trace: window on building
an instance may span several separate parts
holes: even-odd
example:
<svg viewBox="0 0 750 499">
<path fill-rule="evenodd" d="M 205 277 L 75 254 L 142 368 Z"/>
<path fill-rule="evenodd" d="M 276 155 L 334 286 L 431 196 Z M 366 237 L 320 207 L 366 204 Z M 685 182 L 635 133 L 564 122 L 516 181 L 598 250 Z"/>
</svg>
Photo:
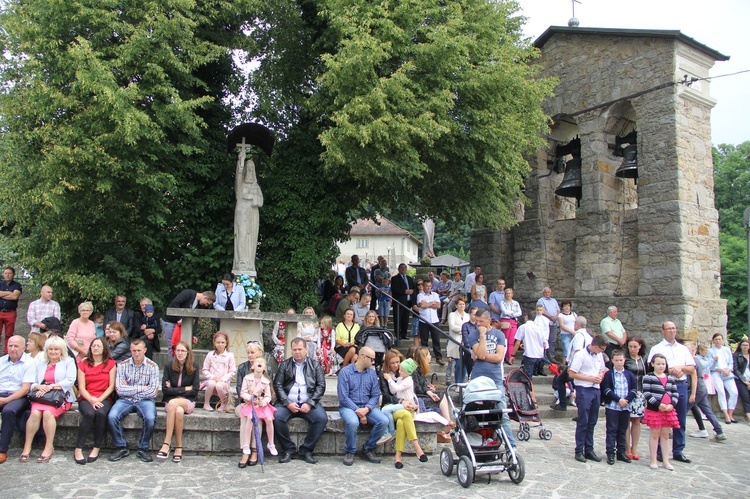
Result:
<svg viewBox="0 0 750 499">
<path fill-rule="evenodd" d="M 368 240 L 366 239 L 358 239 L 356 243 L 356 247 L 359 248 L 367 248 L 368 246 Z"/>
</svg>

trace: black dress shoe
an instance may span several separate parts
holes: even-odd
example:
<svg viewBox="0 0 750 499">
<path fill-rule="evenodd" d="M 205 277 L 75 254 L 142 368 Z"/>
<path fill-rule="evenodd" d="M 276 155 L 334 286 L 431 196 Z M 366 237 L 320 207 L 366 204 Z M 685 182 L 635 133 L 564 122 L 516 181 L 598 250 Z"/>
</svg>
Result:
<svg viewBox="0 0 750 499">
<path fill-rule="evenodd" d="M 684 463 L 691 463 L 691 460 L 686 457 L 682 454 L 678 454 L 673 456 L 673 460 L 676 461 Z"/>
<path fill-rule="evenodd" d="M 445 362 L 441 359 L 437 359 L 436 362 L 438 365 L 443 366 L 445 365 Z"/>
<path fill-rule="evenodd" d="M 631 463 L 633 461 L 624 454 L 617 454 L 616 458 L 619 462 L 620 461 L 627 463 Z"/>
<path fill-rule="evenodd" d="M 583 453 L 579 452 L 577 452 L 576 451 L 575 456 L 576 461 L 584 463 L 587 461 L 586 458 Z"/>
<path fill-rule="evenodd" d="M 600 462 L 602 460 L 595 454 L 594 450 L 589 452 L 585 452 L 584 455 L 587 460 L 591 460 L 596 462 Z"/>
<path fill-rule="evenodd" d="M 382 461 L 370 450 L 368 450 L 362 449 L 359 454 L 363 459 L 371 463 L 379 464 Z"/>
<path fill-rule="evenodd" d="M 97 460 L 99 456 L 98 455 L 96 456 L 88 456 L 86 459 L 88 463 L 92 463 L 96 461 Z"/>
<path fill-rule="evenodd" d="M 279 458 L 279 463 L 289 463 L 293 458 L 293 453 L 288 451 L 284 451 Z"/>
<path fill-rule="evenodd" d="M 309 464 L 317 464 L 318 462 L 313 456 L 311 452 L 303 452 L 298 454 L 298 459 L 300 459 L 304 461 Z"/>
<path fill-rule="evenodd" d="M 615 455 L 609 454 L 607 456 L 607 464 L 610 465 L 614 465 L 615 463 Z"/>
<path fill-rule="evenodd" d="M 81 465 L 85 465 L 87 463 L 87 459 L 85 458 L 77 459 L 74 455 L 74 460 L 77 464 Z"/>
</svg>

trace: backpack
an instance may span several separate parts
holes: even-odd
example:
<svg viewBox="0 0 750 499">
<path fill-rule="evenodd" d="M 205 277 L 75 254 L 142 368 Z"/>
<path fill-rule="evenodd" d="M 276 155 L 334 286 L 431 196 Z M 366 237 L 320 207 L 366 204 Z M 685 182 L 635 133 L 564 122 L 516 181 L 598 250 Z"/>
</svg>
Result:
<svg viewBox="0 0 750 499">
<path fill-rule="evenodd" d="M 326 312 L 330 314 L 335 315 L 338 304 L 343 297 L 343 293 L 336 293 L 330 298 Z"/>
</svg>

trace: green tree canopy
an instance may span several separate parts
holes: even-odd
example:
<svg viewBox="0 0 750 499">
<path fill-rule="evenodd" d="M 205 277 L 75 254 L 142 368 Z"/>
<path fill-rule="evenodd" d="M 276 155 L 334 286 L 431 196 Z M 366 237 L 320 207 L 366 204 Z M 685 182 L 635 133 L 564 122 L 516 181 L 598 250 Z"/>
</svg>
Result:
<svg viewBox="0 0 750 499">
<path fill-rule="evenodd" d="M 550 94 L 553 82 L 537 78 L 535 51 L 522 36 L 518 6 L 512 1 L 484 0 L 429 2 L 424 0 L 353 2 L 337 0 L 150 0 L 126 5 L 106 0 L 73 0 L 62 2 L 8 0 L 2 4 L 0 41 L 5 55 L 0 96 L 1 218 L 27 265 L 57 287 L 56 295 L 71 305 L 84 297 L 107 302 L 118 291 L 132 297 L 148 294 L 166 301 L 182 287 L 206 288 L 231 266 L 234 160 L 225 147 L 226 131 L 236 120 L 261 122 L 274 131 L 278 140 L 272 157 L 258 166 L 258 174 L 264 194 L 257 265 L 261 285 L 269 297 L 264 310 L 311 304 L 314 280 L 330 264 L 354 217 L 384 211 L 409 217 L 416 212 L 455 227 L 465 224 L 498 228 L 513 222 L 507 201 L 518 198 L 529 167 L 523 156 L 544 146 L 540 138 L 548 123 L 540 104 Z M 245 88 L 238 87 L 244 72 L 232 63 L 233 49 L 242 47 L 252 65 Z"/>
<path fill-rule="evenodd" d="M 469 0 L 448 2 L 376 0 L 371 2 L 280 0 L 270 3 L 258 0 L 254 5 L 257 21 L 250 32 L 248 57 L 256 66 L 249 76 L 253 99 L 253 116 L 273 128 L 281 138 L 275 149 L 273 169 L 259 175 L 274 190 L 277 177 L 285 184 L 267 197 L 261 220 L 260 268 L 264 276 L 274 275 L 269 286 L 298 279 L 309 281 L 312 268 L 320 275 L 337 253 L 331 242 L 342 238 L 352 218 L 382 212 L 405 220 L 418 213 L 455 228 L 464 225 L 499 227 L 513 223 L 508 200 L 520 197 L 523 181 L 530 168 L 523 155 L 544 146 L 540 139 L 548 124 L 540 104 L 550 93 L 554 82 L 538 78 L 533 62 L 536 52 L 521 36 L 522 19 L 516 15 L 518 5 L 509 1 Z M 275 196 L 297 199 L 297 189 L 308 195 L 298 204 Z M 267 236 L 281 233 L 290 236 L 267 243 Z"/>
<path fill-rule="evenodd" d="M 750 140 L 737 146 L 723 144 L 713 149 L 715 202 L 719 212 L 720 246 L 722 272 L 721 295 L 727 300 L 728 326 L 731 335 L 735 340 L 747 334 L 747 308 L 748 304 L 747 283 L 747 237 L 743 222 L 743 215 L 746 208 L 750 206 Z"/>
<path fill-rule="evenodd" d="M 82 299 L 108 302 L 117 291 L 132 297 L 149 295 L 164 302 L 182 286 L 208 287 L 231 262 L 233 160 L 222 146 L 231 114 L 223 99 L 228 98 L 236 71 L 229 50 L 237 45 L 241 27 L 237 19 L 242 1 L 145 1 L 127 5 L 106 0 L 73 0 L 62 2 L 8 0 L 2 4 L 0 41 L 7 58 L 2 67 L 3 92 L 0 96 L 1 157 L 0 192 L 5 201 L 0 206 L 0 217 L 22 250 L 23 262 L 56 287 L 56 296 L 69 306 Z"/>
</svg>

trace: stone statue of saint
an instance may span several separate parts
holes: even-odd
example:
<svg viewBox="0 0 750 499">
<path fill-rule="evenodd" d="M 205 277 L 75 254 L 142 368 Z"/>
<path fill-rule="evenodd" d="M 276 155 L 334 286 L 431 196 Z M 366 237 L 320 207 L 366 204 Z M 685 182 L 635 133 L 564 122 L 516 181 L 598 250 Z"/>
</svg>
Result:
<svg viewBox="0 0 750 499">
<path fill-rule="evenodd" d="M 431 218 L 427 218 L 422 222 L 424 234 L 423 243 L 423 257 L 428 257 L 433 258 L 436 256 L 434 252 L 434 248 L 435 224 Z"/>
<path fill-rule="evenodd" d="M 254 162 L 250 159 L 245 160 L 244 149 L 237 160 L 235 184 L 236 202 L 234 225 L 234 259 L 233 272 L 237 274 L 246 274 L 256 276 L 255 263 L 255 258 L 258 241 L 259 223 L 259 208 L 263 206 L 263 195 L 257 180 Z"/>
</svg>

